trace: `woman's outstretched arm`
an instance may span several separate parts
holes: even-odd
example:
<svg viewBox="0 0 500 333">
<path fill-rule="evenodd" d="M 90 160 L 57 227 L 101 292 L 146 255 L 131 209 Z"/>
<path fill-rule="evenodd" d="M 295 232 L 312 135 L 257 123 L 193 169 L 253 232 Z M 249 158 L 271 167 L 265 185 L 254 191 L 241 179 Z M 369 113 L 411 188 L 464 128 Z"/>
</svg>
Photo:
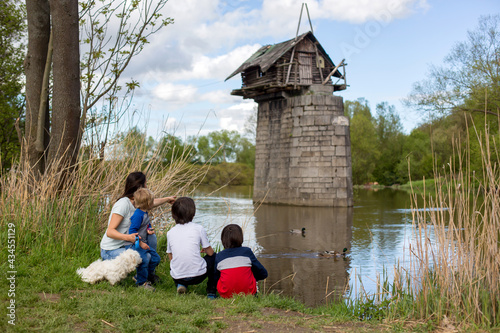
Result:
<svg viewBox="0 0 500 333">
<path fill-rule="evenodd" d="M 155 207 L 157 207 L 166 203 L 172 204 L 175 202 L 176 198 L 175 196 L 172 196 L 168 197 L 158 198 L 154 199 L 153 209 Z"/>
</svg>

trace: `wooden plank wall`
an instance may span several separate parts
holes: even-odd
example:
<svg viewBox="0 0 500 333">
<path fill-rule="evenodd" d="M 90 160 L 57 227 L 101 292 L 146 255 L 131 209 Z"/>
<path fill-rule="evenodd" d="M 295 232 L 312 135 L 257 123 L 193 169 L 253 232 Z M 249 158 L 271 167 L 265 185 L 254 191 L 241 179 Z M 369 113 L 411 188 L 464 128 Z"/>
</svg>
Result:
<svg viewBox="0 0 500 333">
<path fill-rule="evenodd" d="M 322 79 L 320 70 L 317 65 L 316 52 L 315 47 L 312 41 L 308 39 L 304 39 L 297 45 L 292 62 L 292 66 L 288 82 L 289 85 L 298 85 L 307 86 L 313 84 L 321 84 L 323 80 L 333 68 L 330 64 L 326 62 L 326 55 L 322 54 L 320 50 L 318 50 L 319 55 L 325 59 L 325 67 L 322 69 L 323 79 Z M 284 86 L 288 73 L 292 50 L 288 50 L 266 73 L 261 73 L 259 67 L 253 67 L 248 69 L 242 73 L 242 88 L 249 88 L 254 87 L 257 89 L 272 86 Z"/>
</svg>

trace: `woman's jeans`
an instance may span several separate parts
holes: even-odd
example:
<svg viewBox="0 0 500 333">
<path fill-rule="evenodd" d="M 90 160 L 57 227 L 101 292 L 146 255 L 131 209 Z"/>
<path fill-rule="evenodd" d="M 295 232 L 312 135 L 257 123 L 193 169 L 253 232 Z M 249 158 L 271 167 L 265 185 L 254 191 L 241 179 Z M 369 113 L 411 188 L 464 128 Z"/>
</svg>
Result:
<svg viewBox="0 0 500 333">
<path fill-rule="evenodd" d="M 150 273 L 154 273 L 155 268 L 160 262 L 161 258 L 156 252 L 150 244 L 150 250 L 144 250 L 140 247 L 138 251 L 134 246 L 135 245 L 131 244 L 117 249 L 111 250 L 105 250 L 101 249 L 101 256 L 103 260 L 109 260 L 114 259 L 129 248 L 136 250 L 141 255 L 142 262 L 137 268 L 137 278 L 136 284 L 140 285 L 144 284 L 147 280 Z M 156 241 L 154 244 L 156 248 Z"/>
<path fill-rule="evenodd" d="M 101 256 L 103 260 L 109 260 L 114 259 L 127 249 L 131 247 L 129 246 L 125 246 L 117 249 L 111 250 L 107 250 L 101 249 Z"/>
<path fill-rule="evenodd" d="M 117 249 L 111 250 L 105 250 L 101 249 L 101 256 L 103 260 L 108 260 L 116 258 L 118 256 L 127 249 L 132 247 L 131 246 L 133 245 L 127 245 L 129 246 L 124 246 Z M 155 234 L 151 235 L 148 235 L 148 244 L 152 250 L 156 251 L 157 247 L 157 238 Z"/>
</svg>

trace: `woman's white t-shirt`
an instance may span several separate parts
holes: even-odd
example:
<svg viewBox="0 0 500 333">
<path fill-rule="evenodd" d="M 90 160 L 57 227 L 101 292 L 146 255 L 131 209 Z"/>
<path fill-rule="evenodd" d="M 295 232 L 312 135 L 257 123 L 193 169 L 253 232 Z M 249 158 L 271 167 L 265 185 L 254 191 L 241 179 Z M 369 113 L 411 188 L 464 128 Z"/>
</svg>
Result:
<svg viewBox="0 0 500 333">
<path fill-rule="evenodd" d="M 167 232 L 167 253 L 171 253 L 173 258 L 170 264 L 170 273 L 173 279 L 179 279 L 199 276 L 205 274 L 207 270 L 205 261 L 200 255 L 200 248 L 206 248 L 210 246 L 206 231 L 202 226 L 192 222 L 184 224 L 177 224 Z"/>
<path fill-rule="evenodd" d="M 108 227 L 111 220 L 113 214 L 117 214 L 123 217 L 123 219 L 116 229 L 119 232 L 123 234 L 128 234 L 131 223 L 130 219 L 136 209 L 131 202 L 130 198 L 124 197 L 116 202 L 113 206 L 108 221 Z M 112 250 L 117 249 L 125 245 L 126 241 L 114 239 L 107 236 L 107 229 L 100 243 L 101 249 L 106 250 Z"/>
</svg>

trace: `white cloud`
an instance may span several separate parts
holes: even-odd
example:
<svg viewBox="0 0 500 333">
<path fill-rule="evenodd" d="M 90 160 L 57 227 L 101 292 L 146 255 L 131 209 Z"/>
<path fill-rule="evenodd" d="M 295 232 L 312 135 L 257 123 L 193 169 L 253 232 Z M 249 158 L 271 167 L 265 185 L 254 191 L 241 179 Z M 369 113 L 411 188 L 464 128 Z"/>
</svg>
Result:
<svg viewBox="0 0 500 333">
<path fill-rule="evenodd" d="M 242 129 L 242 127 L 235 123 L 232 118 L 228 117 L 226 118 L 221 118 L 220 120 L 220 124 L 221 128 L 230 131 L 236 131 L 240 132 Z"/>
<path fill-rule="evenodd" d="M 229 95 L 231 89 L 211 91 L 207 93 L 200 93 L 200 89 L 210 89 L 210 85 L 216 84 L 218 82 L 212 82 L 208 84 L 194 80 L 215 80 L 221 83 L 251 55 L 261 46 L 258 43 L 251 45 L 245 45 L 237 48 L 228 53 L 219 56 L 211 57 L 200 55 L 196 61 L 188 68 L 169 73 L 158 71 L 149 71 L 142 74 L 141 80 L 141 88 L 137 91 L 136 96 L 143 96 L 148 95 L 151 89 L 153 97 L 173 103 L 181 104 L 190 103 L 194 101 L 203 101 L 218 104 L 233 103 L 241 98 Z M 178 81 L 196 82 L 192 84 L 173 84 Z"/>
<path fill-rule="evenodd" d="M 197 88 L 192 85 L 178 85 L 170 83 L 160 83 L 153 91 L 153 96 L 162 100 L 170 103 L 181 104 L 191 103 L 197 101 Z"/>
<path fill-rule="evenodd" d="M 166 121 L 164 121 L 163 127 L 166 132 L 168 133 L 175 132 L 176 128 L 180 125 L 179 124 L 176 118 L 170 117 L 168 117 Z"/>
<path fill-rule="evenodd" d="M 358 24 L 364 23 L 382 15 L 390 14 L 388 18 L 389 21 L 405 17 L 419 10 L 425 10 L 429 7 L 426 0 L 318 0 L 314 1 L 308 1 L 308 7 L 312 22 L 316 19 L 325 19 L 343 21 Z M 290 28 L 290 25 L 296 29 L 301 7 L 303 0 L 265 0 L 263 3 L 262 13 L 263 21 L 269 20 L 271 25 L 277 27 L 282 26 Z M 306 24 L 309 30 L 306 11 L 304 11 L 302 15 L 303 20 L 302 24 Z M 280 15 L 274 15 L 274 13 L 280 13 Z"/>
<path fill-rule="evenodd" d="M 232 106 L 226 109 L 217 112 L 217 117 L 219 120 L 219 124 L 222 129 L 231 130 L 235 130 L 243 134 L 245 124 L 248 118 L 253 111 L 257 104 L 252 101 L 246 100 L 238 104 Z"/>
<path fill-rule="evenodd" d="M 198 79 L 222 79 L 234 70 L 260 46 L 255 41 L 270 40 L 271 43 L 294 37 L 296 31 L 300 10 L 303 0 L 263 0 L 262 3 L 245 1 L 227 2 L 216 0 L 205 1 L 193 0 L 169 0 L 164 9 L 164 16 L 174 17 L 175 23 L 164 28 L 151 38 L 143 53 L 134 60 L 126 74 L 140 80 L 146 75 L 161 75 L 170 82 L 179 80 Z M 320 19 L 343 21 L 359 24 L 374 20 L 382 20 L 386 23 L 428 8 L 427 0 L 309 0 L 308 6 L 312 22 Z M 302 15 L 301 32 L 310 30 L 305 10 Z"/>
<path fill-rule="evenodd" d="M 254 44 L 252 45 L 245 45 L 237 48 L 226 54 L 214 57 L 210 57 L 200 54 L 193 62 L 190 68 L 186 68 L 180 71 L 176 72 L 170 74 L 169 79 L 174 81 L 179 80 L 202 79 L 212 79 L 223 80 L 233 72 L 237 68 L 252 54 L 262 46 L 258 44 Z"/>
<path fill-rule="evenodd" d="M 168 81 L 183 80 L 194 78 L 222 78 L 240 65 L 259 46 L 254 42 L 269 39 L 272 43 L 293 37 L 296 31 L 300 10 L 303 0 L 263 0 L 261 7 L 256 8 L 259 2 L 226 2 L 215 0 L 206 1 L 192 0 L 170 0 L 164 8 L 164 15 L 174 18 L 175 23 L 164 28 L 151 38 L 151 42 L 126 73 L 137 77 L 151 72 L 163 74 Z M 321 19 L 343 21 L 359 24 L 375 19 L 382 20 L 386 23 L 428 8 L 427 0 L 315 0 L 307 2 L 312 21 Z M 310 30 L 305 10 L 302 15 L 301 32 Z"/>
<path fill-rule="evenodd" d="M 224 104 L 228 104 L 237 102 L 242 99 L 240 98 L 242 97 L 230 95 L 230 90 L 214 90 L 216 91 L 211 91 L 207 93 L 205 93 L 200 96 L 200 100 L 202 101 L 209 102 L 216 105 Z"/>
</svg>

